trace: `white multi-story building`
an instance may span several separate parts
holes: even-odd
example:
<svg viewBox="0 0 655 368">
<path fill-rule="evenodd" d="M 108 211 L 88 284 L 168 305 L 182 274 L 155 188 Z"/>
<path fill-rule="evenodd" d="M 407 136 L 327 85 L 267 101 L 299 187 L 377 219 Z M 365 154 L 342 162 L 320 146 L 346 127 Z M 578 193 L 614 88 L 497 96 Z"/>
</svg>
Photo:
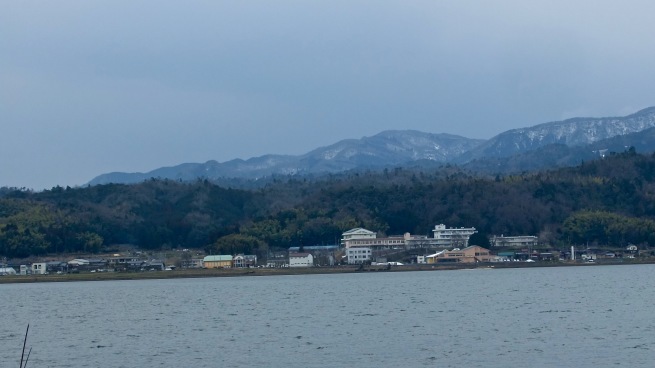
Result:
<svg viewBox="0 0 655 368">
<path fill-rule="evenodd" d="M 368 247 L 351 247 L 346 250 L 347 260 L 348 264 L 356 264 L 369 263 L 372 259 L 372 249 Z"/>
<path fill-rule="evenodd" d="M 348 248 L 347 242 L 354 239 L 374 239 L 377 237 L 377 233 L 362 228 L 355 228 L 342 233 L 341 246 Z"/>
<path fill-rule="evenodd" d="M 360 247 L 369 247 L 374 248 L 378 250 L 387 249 L 406 249 L 406 242 L 404 236 L 390 236 L 392 237 L 380 238 L 373 238 L 351 239 L 344 242 L 345 248 Z"/>
<path fill-rule="evenodd" d="M 366 247 L 370 248 L 374 251 L 400 249 L 430 248 L 439 247 L 446 248 L 455 247 L 464 248 L 468 246 L 469 237 L 477 232 L 475 228 L 447 228 L 444 224 L 434 226 L 433 237 L 412 235 L 408 233 L 401 235 L 378 238 L 376 233 L 360 228 L 353 229 L 343 233 L 341 241 L 342 246 L 347 249 L 355 247 Z"/>
<path fill-rule="evenodd" d="M 474 227 L 468 228 L 461 227 L 459 228 L 448 228 L 443 224 L 439 224 L 432 230 L 436 246 L 451 247 L 458 247 L 463 248 L 467 247 L 470 236 L 478 232 Z"/>
</svg>

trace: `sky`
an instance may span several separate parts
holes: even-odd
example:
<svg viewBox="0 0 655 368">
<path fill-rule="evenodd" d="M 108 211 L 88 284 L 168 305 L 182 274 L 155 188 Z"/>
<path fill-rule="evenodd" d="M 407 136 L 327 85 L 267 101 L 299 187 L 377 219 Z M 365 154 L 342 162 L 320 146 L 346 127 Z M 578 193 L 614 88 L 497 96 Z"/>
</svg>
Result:
<svg viewBox="0 0 655 368">
<path fill-rule="evenodd" d="M 339 1 L 222 1 L 96 0 L 20 1 L 0 0 L 0 185 L 38 190 L 61 186 L 82 186 L 96 176 L 108 172 L 143 172 L 188 162 L 225 161 L 271 154 L 299 154 L 346 139 L 375 135 L 381 131 L 407 129 L 487 139 L 507 130 L 575 117 L 624 116 L 655 104 L 655 2 L 648 0 L 569 0 L 527 1 L 521 0 Z"/>
</svg>

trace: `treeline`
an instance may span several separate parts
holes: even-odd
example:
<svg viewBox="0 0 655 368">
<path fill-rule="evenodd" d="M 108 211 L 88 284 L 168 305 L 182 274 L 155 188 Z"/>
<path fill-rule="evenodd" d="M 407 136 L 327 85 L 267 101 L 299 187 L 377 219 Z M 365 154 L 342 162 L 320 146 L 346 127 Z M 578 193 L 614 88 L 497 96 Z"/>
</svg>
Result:
<svg viewBox="0 0 655 368">
<path fill-rule="evenodd" d="M 474 242 L 483 245 L 488 235 L 539 235 L 542 242 L 554 245 L 583 244 L 624 246 L 630 243 L 645 246 L 655 245 L 655 157 L 642 155 L 631 150 L 600 160 L 586 162 L 575 168 L 508 176 L 480 177 L 447 165 L 434 170 L 397 168 L 376 172 L 356 172 L 313 179 L 291 177 L 271 179 L 265 187 L 257 189 L 229 189 L 202 179 L 193 183 L 153 180 L 134 185 L 109 184 L 83 188 L 55 188 L 37 193 L 24 189 L 0 188 L 0 256 L 12 257 L 71 252 L 98 252 L 114 244 L 132 244 L 145 249 L 204 248 L 213 253 L 254 253 L 263 256 L 272 248 L 337 243 L 342 232 L 354 227 L 363 227 L 385 234 L 413 233 L 427 236 L 435 225 L 441 223 L 454 227 L 475 227 L 479 230 Z"/>
</svg>

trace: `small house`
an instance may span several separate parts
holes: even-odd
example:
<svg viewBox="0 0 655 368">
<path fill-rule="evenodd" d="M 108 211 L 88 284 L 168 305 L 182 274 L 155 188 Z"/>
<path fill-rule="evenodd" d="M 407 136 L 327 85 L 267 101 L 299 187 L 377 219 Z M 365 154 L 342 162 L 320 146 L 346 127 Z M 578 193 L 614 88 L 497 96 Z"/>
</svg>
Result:
<svg viewBox="0 0 655 368">
<path fill-rule="evenodd" d="M 244 268 L 255 267 L 257 262 L 257 258 L 256 255 L 249 255 L 239 254 L 233 257 L 233 267 L 238 268 Z"/>
<path fill-rule="evenodd" d="M 201 258 L 191 258 L 193 259 L 186 260 L 182 260 L 181 264 L 182 268 L 189 269 L 193 269 L 202 268 L 203 266 L 203 259 Z"/>
<path fill-rule="evenodd" d="M 34 275 L 43 275 L 47 273 L 47 263 L 33 263 L 31 266 L 31 273 Z"/>
<path fill-rule="evenodd" d="M 142 269 L 152 271 L 161 271 L 165 270 L 166 266 L 164 262 L 160 260 L 152 259 L 154 260 L 147 261 L 142 264 Z"/>
<path fill-rule="evenodd" d="M 289 267 L 313 267 L 314 263 L 313 262 L 313 257 L 311 253 L 289 253 Z"/>
</svg>

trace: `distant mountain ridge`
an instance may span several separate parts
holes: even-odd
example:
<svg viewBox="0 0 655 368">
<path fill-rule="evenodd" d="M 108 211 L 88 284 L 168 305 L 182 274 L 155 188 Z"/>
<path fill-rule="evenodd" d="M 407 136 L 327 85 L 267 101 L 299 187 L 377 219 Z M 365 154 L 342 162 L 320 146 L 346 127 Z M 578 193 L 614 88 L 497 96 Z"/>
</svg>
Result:
<svg viewBox="0 0 655 368">
<path fill-rule="evenodd" d="M 522 172 L 574 166 L 583 162 L 600 158 L 616 153 L 621 153 L 633 148 L 640 153 L 650 153 L 655 152 L 655 127 L 639 132 L 613 137 L 582 146 L 567 146 L 563 144 L 551 144 L 540 147 L 535 150 L 504 157 L 490 157 L 473 160 L 461 165 L 464 168 L 470 171 L 489 174 L 509 174 Z"/>
<path fill-rule="evenodd" d="M 300 156 L 282 155 L 266 155 L 245 160 L 237 159 L 221 163 L 212 160 L 205 163 L 187 163 L 171 167 L 164 167 L 145 173 L 125 173 L 117 172 L 100 175 L 89 182 L 89 185 L 112 183 L 136 183 L 152 178 L 163 178 L 175 180 L 189 181 L 204 178 L 211 180 L 230 177 L 255 179 L 272 175 L 296 175 L 340 172 L 357 168 L 380 168 L 392 165 L 399 165 L 418 160 L 427 160 L 447 163 L 484 141 L 448 134 L 436 134 L 407 130 L 401 131 L 385 131 L 373 136 L 360 139 L 346 139 L 329 146 L 318 148 Z"/>
<path fill-rule="evenodd" d="M 540 124 L 532 127 L 509 130 L 494 137 L 462 155 L 455 160 L 456 163 L 465 163 L 475 159 L 494 157 L 506 157 L 534 150 L 547 145 L 556 144 L 562 144 L 570 147 L 587 145 L 599 141 L 613 137 L 638 132 L 655 126 L 655 107 L 650 107 L 625 117 L 591 118 L 573 118 L 562 121 Z"/>
<path fill-rule="evenodd" d="M 649 147 L 654 133 L 643 135 L 635 134 L 655 127 L 655 106 L 624 117 L 596 118 L 575 118 L 506 131 L 488 140 L 472 139 L 455 135 L 426 133 L 412 130 L 395 130 L 385 131 L 370 137 L 343 140 L 329 146 L 318 148 L 303 155 L 266 155 L 245 160 L 237 159 L 221 163 L 212 160 L 204 163 L 187 163 L 169 167 L 162 167 L 146 173 L 128 173 L 116 172 L 101 175 L 90 181 L 89 185 L 112 183 L 136 183 L 152 178 L 191 181 L 201 178 L 212 180 L 223 178 L 237 178 L 254 179 L 275 175 L 297 175 L 333 173 L 356 169 L 371 169 L 429 162 L 461 165 L 474 171 L 499 171 L 536 169 L 569 165 L 595 156 L 589 153 L 592 145 L 594 150 L 608 149 L 594 144 L 612 146 L 610 138 L 623 137 L 618 145 L 635 145 L 629 142 L 642 140 L 642 147 Z"/>
</svg>

